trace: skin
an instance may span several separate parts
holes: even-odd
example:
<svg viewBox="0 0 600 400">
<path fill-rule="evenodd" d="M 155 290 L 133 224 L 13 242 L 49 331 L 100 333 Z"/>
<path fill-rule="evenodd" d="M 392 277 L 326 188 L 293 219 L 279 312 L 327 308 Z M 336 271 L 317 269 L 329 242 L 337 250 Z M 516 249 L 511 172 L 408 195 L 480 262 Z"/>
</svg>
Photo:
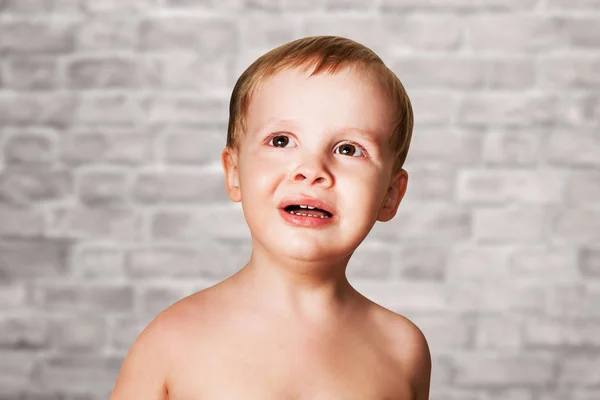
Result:
<svg viewBox="0 0 600 400">
<path fill-rule="evenodd" d="M 354 289 L 346 278 L 345 271 L 350 257 L 377 221 L 387 222 L 394 217 L 406 190 L 408 175 L 404 169 L 392 176 L 393 155 L 387 144 L 392 127 L 392 118 L 385 94 L 373 81 L 349 70 L 307 78 L 308 74 L 298 69 L 281 72 L 267 80 L 253 96 L 249 106 L 246 130 L 238 148 L 225 148 L 222 153 L 227 194 L 232 201 L 241 203 L 252 237 L 252 252 L 249 262 L 237 273 L 213 286 L 177 302 L 159 315 L 137 338 L 126 358 L 110 400 L 141 398 L 157 400 L 195 398 L 285 398 L 294 399 L 363 398 L 424 400 L 428 398 L 431 361 L 426 340 L 418 328 L 405 318 L 373 303 Z M 282 197 L 299 194 L 320 198 L 335 207 L 336 221 L 319 228 L 304 228 L 286 225 L 277 208 Z M 348 127 L 368 131 L 372 142 Z M 294 120 L 283 125 L 266 125 L 279 120 Z"/>
<path fill-rule="evenodd" d="M 353 305 L 358 296 L 346 278 L 345 271 L 350 257 L 372 228 L 376 221 L 387 221 L 394 217 L 407 186 L 408 174 L 403 169 L 392 177 L 393 153 L 387 144 L 392 130 L 392 114 L 383 90 L 369 79 L 350 69 L 345 69 L 335 74 L 322 74 L 308 78 L 309 73 L 298 70 L 283 71 L 267 80 L 253 96 L 247 114 L 247 127 L 239 149 L 226 147 L 221 154 L 225 172 L 227 194 L 232 201 L 241 203 L 252 237 L 252 254 L 249 262 L 234 278 L 240 289 L 245 290 L 247 299 L 253 299 L 261 309 L 289 317 L 304 326 L 321 326 L 337 316 L 344 316 L 347 308 Z M 276 207 L 283 197 L 302 193 L 327 201 L 336 208 L 337 222 L 320 229 L 293 227 L 285 224 Z M 348 127 L 367 131 L 372 142 Z M 279 136 L 268 138 L 272 133 L 287 136 L 288 140 Z M 277 124 L 281 120 L 295 121 Z M 346 142 L 356 142 L 358 146 Z"/>
</svg>

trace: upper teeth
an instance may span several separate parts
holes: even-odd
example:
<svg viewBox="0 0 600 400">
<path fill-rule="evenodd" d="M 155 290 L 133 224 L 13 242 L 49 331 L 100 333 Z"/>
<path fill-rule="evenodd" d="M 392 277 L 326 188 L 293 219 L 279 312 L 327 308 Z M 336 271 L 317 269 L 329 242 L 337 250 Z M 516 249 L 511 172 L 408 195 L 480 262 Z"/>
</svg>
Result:
<svg viewBox="0 0 600 400">
<path fill-rule="evenodd" d="M 315 209 L 315 207 L 304 205 L 300 205 L 298 206 L 302 208 Z"/>
</svg>

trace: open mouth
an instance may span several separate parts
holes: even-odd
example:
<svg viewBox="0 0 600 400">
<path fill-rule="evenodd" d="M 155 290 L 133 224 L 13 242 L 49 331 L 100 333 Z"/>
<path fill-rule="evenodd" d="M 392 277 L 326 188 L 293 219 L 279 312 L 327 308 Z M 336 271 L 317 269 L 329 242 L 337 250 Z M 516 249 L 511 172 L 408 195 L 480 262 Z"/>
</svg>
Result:
<svg viewBox="0 0 600 400">
<path fill-rule="evenodd" d="M 303 206 L 297 205 L 290 205 L 286 207 L 285 206 L 284 210 L 289 213 L 295 215 L 305 216 L 319 218 L 331 218 L 333 215 L 327 211 L 314 207 Z"/>
</svg>

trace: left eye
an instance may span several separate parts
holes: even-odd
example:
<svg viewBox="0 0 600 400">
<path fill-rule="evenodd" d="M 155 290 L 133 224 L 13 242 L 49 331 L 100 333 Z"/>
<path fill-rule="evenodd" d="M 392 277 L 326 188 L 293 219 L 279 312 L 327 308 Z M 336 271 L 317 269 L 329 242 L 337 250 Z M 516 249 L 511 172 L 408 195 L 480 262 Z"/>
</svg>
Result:
<svg viewBox="0 0 600 400">
<path fill-rule="evenodd" d="M 365 155 L 363 149 L 359 145 L 352 143 L 346 142 L 337 147 L 336 149 L 342 149 L 340 154 L 360 157 Z M 268 144 L 272 142 L 275 144 L 271 147 L 286 147 L 287 144 L 289 144 L 290 137 L 286 135 L 280 134 L 274 134 L 268 138 Z"/>
<path fill-rule="evenodd" d="M 342 154 L 347 155 L 351 155 L 351 156 L 355 155 L 357 150 L 360 154 L 357 156 L 363 156 L 362 151 L 359 146 L 355 145 L 351 143 L 344 143 L 337 148 L 338 149 L 342 149 Z"/>
</svg>

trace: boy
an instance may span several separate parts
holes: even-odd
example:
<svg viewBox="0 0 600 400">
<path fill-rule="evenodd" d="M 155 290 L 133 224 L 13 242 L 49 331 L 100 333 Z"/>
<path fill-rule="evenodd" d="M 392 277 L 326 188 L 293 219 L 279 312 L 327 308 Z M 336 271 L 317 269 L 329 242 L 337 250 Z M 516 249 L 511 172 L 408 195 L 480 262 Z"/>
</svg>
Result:
<svg viewBox="0 0 600 400">
<path fill-rule="evenodd" d="M 227 144 L 222 154 L 227 194 L 233 202 L 240 202 L 252 236 L 251 260 L 237 273 L 211 287 L 183 299 L 161 312 L 136 339 L 124 362 L 109 400 L 274 399 L 418 399 L 428 399 L 431 368 L 430 355 L 426 340 L 419 329 L 407 319 L 375 303 L 358 293 L 348 282 L 344 273 L 349 259 L 376 222 L 392 219 L 406 190 L 408 175 L 402 167 L 407 154 L 413 127 L 412 105 L 400 81 L 370 49 L 344 37 L 320 36 L 296 40 L 273 50 L 256 60 L 240 77 L 232 93 Z"/>
</svg>

